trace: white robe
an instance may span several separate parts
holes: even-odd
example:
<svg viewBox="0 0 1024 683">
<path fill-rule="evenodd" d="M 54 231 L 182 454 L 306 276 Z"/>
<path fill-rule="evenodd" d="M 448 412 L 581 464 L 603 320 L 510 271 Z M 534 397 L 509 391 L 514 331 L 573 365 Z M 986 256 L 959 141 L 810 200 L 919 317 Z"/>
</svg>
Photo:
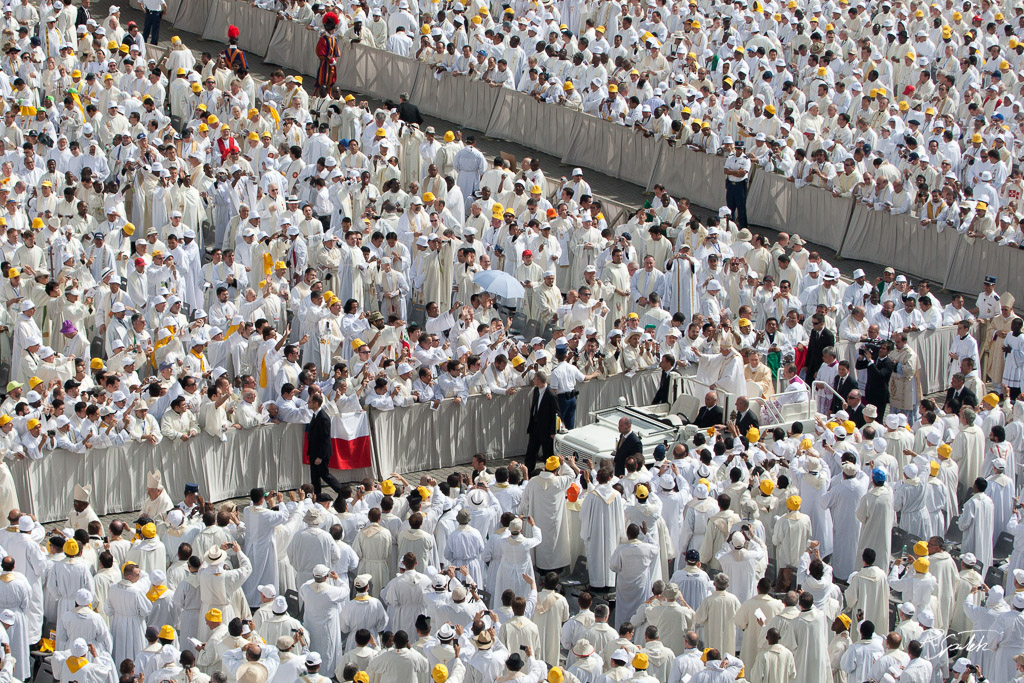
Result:
<svg viewBox="0 0 1024 683">
<path fill-rule="evenodd" d="M 652 567 L 658 560 L 659 546 L 636 539 L 622 544 L 611 554 L 610 567 L 616 576 L 615 586 L 616 594 L 615 627 L 619 626 L 630 618 L 641 604 L 650 594 L 652 579 Z"/>
<path fill-rule="evenodd" d="M 535 555 L 535 563 L 539 568 L 552 570 L 566 567 L 570 562 L 568 522 L 566 510 L 566 493 L 575 479 L 571 469 L 564 465 L 557 473 L 543 472 L 528 481 L 519 508 L 519 514 L 533 517 L 537 526 L 535 530 L 543 532 L 545 543 L 537 548 Z"/>
<path fill-rule="evenodd" d="M 592 487 L 584 497 L 579 514 L 580 518 L 580 533 L 585 545 L 591 586 L 606 587 L 614 586 L 614 573 L 609 566 L 612 553 L 625 539 L 624 504 L 622 497 L 609 483 Z"/>
<path fill-rule="evenodd" d="M 962 548 L 963 553 L 971 552 L 975 554 L 984 571 L 992 565 L 993 553 L 994 506 L 992 500 L 987 494 L 975 492 L 964 504 L 963 510 L 958 521 L 959 528 L 963 531 Z"/>
<path fill-rule="evenodd" d="M 258 586 L 263 584 L 278 585 L 278 556 L 276 542 L 274 536 L 274 527 L 287 522 L 291 515 L 298 514 L 299 507 L 294 504 L 286 504 L 290 511 L 282 510 L 277 511 L 271 510 L 262 505 L 250 505 L 244 509 L 243 515 L 246 528 L 244 553 L 252 563 L 252 572 L 242 586 L 248 604 L 259 604 Z"/>
<path fill-rule="evenodd" d="M 813 606 L 810 610 L 803 611 L 792 620 L 790 626 L 783 634 L 781 643 L 793 653 L 799 675 L 798 681 L 809 683 L 813 681 L 827 681 L 832 678 L 830 664 L 827 653 L 828 643 L 828 630 L 824 613 Z"/>
</svg>

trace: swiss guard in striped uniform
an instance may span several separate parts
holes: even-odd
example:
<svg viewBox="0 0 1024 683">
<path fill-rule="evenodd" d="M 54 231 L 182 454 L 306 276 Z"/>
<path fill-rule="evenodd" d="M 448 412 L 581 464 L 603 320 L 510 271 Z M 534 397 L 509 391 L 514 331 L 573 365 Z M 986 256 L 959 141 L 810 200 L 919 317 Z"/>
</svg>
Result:
<svg viewBox="0 0 1024 683">
<path fill-rule="evenodd" d="M 316 54 L 320 62 L 316 77 L 314 96 L 328 95 L 337 78 L 337 62 L 340 55 L 338 38 L 335 34 L 335 30 L 338 24 L 338 15 L 332 12 L 324 14 L 323 24 L 326 31 L 319 40 L 316 49 Z"/>
<path fill-rule="evenodd" d="M 227 65 L 232 71 L 236 71 L 240 68 L 247 69 L 247 61 L 244 52 L 237 46 L 240 30 L 236 25 L 229 25 L 227 36 L 228 34 L 229 45 L 224 49 L 223 54 Z"/>
</svg>

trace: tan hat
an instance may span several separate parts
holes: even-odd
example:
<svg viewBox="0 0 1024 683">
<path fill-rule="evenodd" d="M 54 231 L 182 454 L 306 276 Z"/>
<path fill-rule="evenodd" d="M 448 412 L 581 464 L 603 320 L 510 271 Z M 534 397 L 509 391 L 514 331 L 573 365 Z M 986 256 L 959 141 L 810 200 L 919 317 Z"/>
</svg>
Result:
<svg viewBox="0 0 1024 683">
<path fill-rule="evenodd" d="M 157 489 L 162 488 L 162 474 L 158 471 L 148 472 L 146 478 L 146 489 Z"/>
</svg>

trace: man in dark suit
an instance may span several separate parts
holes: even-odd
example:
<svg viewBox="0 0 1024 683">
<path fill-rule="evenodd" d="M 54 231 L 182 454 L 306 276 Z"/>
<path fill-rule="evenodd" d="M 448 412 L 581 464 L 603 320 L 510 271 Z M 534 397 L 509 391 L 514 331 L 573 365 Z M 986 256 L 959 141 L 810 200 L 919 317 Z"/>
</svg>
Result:
<svg viewBox="0 0 1024 683">
<path fill-rule="evenodd" d="M 548 385 L 546 372 L 538 370 L 533 379 L 535 389 L 531 392 L 530 415 L 527 430 L 529 437 L 525 461 L 527 469 L 532 474 L 536 465 L 536 458 L 538 451 L 542 451 L 544 460 L 554 454 L 554 437 L 557 428 L 558 406 L 557 397 Z"/>
<path fill-rule="evenodd" d="M 846 400 L 847 406 L 845 409 L 858 429 L 862 428 L 866 423 L 866 417 L 877 418 L 877 409 L 873 406 L 867 406 L 862 399 L 861 393 L 859 389 L 853 389 L 847 395 Z"/>
<path fill-rule="evenodd" d="M 641 440 L 637 434 L 633 433 L 631 421 L 628 417 L 624 417 L 619 420 L 618 427 L 620 435 L 617 441 L 613 454 L 615 473 L 617 477 L 621 477 L 625 475 L 625 462 L 629 456 L 643 453 Z"/>
<path fill-rule="evenodd" d="M 710 427 L 724 424 L 724 412 L 722 408 L 717 405 L 718 397 L 716 391 L 707 391 L 704 401 L 705 405 L 701 407 L 693 423 L 699 428 L 704 429 Z"/>
<path fill-rule="evenodd" d="M 671 385 L 671 372 L 675 366 L 675 359 L 673 355 L 669 354 L 665 354 L 662 358 L 660 364 L 661 373 L 658 387 L 651 404 L 667 404 L 670 402 L 669 397 L 669 392 Z"/>
<path fill-rule="evenodd" d="M 750 428 L 759 428 L 759 416 L 754 413 L 750 408 L 749 400 L 744 395 L 736 398 L 736 410 L 735 425 L 740 436 L 745 435 Z"/>
<path fill-rule="evenodd" d="M 895 364 L 888 356 L 894 347 L 892 340 L 884 340 L 879 346 L 876 358 L 869 349 L 861 348 L 856 363 L 856 369 L 867 369 L 867 380 L 864 392 L 865 401 L 870 404 L 876 406 L 879 416 L 884 415 L 890 396 L 889 385 L 891 377 L 895 369 Z"/>
<path fill-rule="evenodd" d="M 322 489 L 321 479 L 336 492 L 341 494 L 341 483 L 330 472 L 329 463 L 333 448 L 331 442 L 331 419 L 322 408 L 323 402 L 322 395 L 316 394 L 309 398 L 309 406 L 314 414 L 306 428 L 307 436 L 307 455 L 310 467 L 311 481 L 315 495 L 319 496 Z"/>
<path fill-rule="evenodd" d="M 397 108 L 400 120 L 407 124 L 414 124 L 422 126 L 424 120 L 417 106 L 409 102 L 409 94 L 404 92 L 399 95 L 400 102 Z"/>
<path fill-rule="evenodd" d="M 965 385 L 965 376 L 961 373 L 955 373 L 951 380 L 951 386 L 947 389 L 944 406 L 944 412 L 951 412 L 945 409 L 953 399 L 958 400 L 960 406 L 966 405 L 977 406 L 979 401 L 973 391 Z"/>
<path fill-rule="evenodd" d="M 840 397 L 833 396 L 830 408 L 830 413 L 834 413 L 844 408 L 843 407 L 851 390 L 859 388 L 858 382 L 855 376 L 850 373 L 850 365 L 848 361 L 844 360 L 838 362 L 837 375 L 833 380 L 832 387 Z"/>
<path fill-rule="evenodd" d="M 807 349 L 805 365 L 806 371 L 806 380 L 809 384 L 817 376 L 817 372 L 823 361 L 823 351 L 827 348 L 835 345 L 835 336 L 825 327 L 823 315 L 816 313 L 812 315 L 812 327 L 807 345 Z"/>
</svg>

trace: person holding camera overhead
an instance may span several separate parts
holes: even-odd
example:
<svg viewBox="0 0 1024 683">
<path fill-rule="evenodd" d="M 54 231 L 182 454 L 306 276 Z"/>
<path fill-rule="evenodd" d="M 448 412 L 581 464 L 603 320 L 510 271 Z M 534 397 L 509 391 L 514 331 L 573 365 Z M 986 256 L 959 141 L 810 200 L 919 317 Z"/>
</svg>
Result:
<svg viewBox="0 0 1024 683">
<path fill-rule="evenodd" d="M 867 370 L 867 380 L 864 392 L 865 402 L 877 408 L 879 418 L 883 417 L 890 398 L 890 379 L 896 368 L 895 364 L 888 356 L 895 346 L 891 340 L 887 339 L 879 343 L 867 343 L 858 348 L 858 357 L 856 363 L 856 370 Z"/>
</svg>

